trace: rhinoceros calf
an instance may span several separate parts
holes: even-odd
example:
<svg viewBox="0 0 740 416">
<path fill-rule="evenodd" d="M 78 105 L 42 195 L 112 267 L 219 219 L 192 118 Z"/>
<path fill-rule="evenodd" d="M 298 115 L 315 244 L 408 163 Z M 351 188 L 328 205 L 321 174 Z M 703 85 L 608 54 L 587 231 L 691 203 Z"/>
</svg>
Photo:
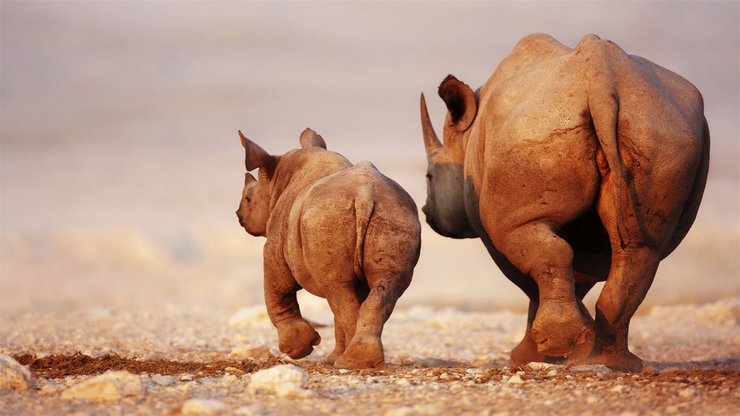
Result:
<svg viewBox="0 0 740 416">
<path fill-rule="evenodd" d="M 629 55 L 613 43 L 592 35 L 584 36 L 575 48 L 568 48 L 545 34 L 525 36 L 477 92 L 450 75 L 441 83 L 438 93 L 447 106 L 443 145 L 437 138 L 421 95 L 421 121 L 428 161 L 428 198 L 423 210 L 431 227 L 442 235 L 457 238 L 481 238 L 498 266 L 530 299 L 527 329 L 523 341 L 510 353 L 513 364 L 568 358 L 573 362 L 601 363 L 616 369 L 639 370 L 643 362 L 628 350 L 628 326 L 631 318 L 647 293 L 660 261 L 673 251 L 687 233 L 696 216 L 706 182 L 709 159 L 709 132 L 703 112 L 703 98 L 694 86 L 676 74 L 645 59 Z M 596 282 L 607 280 L 597 301 L 595 323 L 581 301 Z"/>
<path fill-rule="evenodd" d="M 321 337 L 301 315 L 295 293 L 302 288 L 317 296 L 326 298 L 334 315 L 336 346 L 326 361 L 339 367 L 352 368 L 382 367 L 384 363 L 381 335 L 384 324 L 390 315 L 397 300 L 409 285 L 420 252 L 420 227 L 416 206 L 408 194 L 396 183 L 383 175 L 368 161 L 353 165 L 341 155 L 327 150 L 324 140 L 312 130 L 306 129 L 300 137 L 301 148 L 279 156 L 272 156 L 239 133 L 246 155 L 245 164 L 248 171 L 259 168 L 258 180 L 247 172 L 237 216 L 241 225 L 252 235 L 266 237 L 264 248 L 264 293 L 268 315 L 278 331 L 280 350 L 295 359 L 309 355 Z"/>
</svg>

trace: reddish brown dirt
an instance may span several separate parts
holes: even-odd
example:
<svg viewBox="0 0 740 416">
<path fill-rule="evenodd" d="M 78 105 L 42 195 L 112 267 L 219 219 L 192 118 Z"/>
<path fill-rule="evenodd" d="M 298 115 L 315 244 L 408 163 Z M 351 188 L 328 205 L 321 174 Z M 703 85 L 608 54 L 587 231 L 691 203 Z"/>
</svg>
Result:
<svg viewBox="0 0 740 416">
<path fill-rule="evenodd" d="M 140 360 L 133 358 L 122 357 L 117 354 L 110 354 L 99 357 L 93 357 L 79 353 L 72 355 L 51 355 L 39 358 L 29 354 L 24 354 L 13 356 L 17 361 L 24 365 L 28 366 L 34 376 L 55 379 L 70 376 L 95 375 L 103 373 L 109 370 L 124 370 L 134 373 L 139 373 L 170 375 L 189 374 L 198 377 L 210 377 L 223 376 L 228 368 L 234 368 L 244 373 L 249 373 L 281 363 L 280 359 L 271 356 L 268 360 L 258 363 L 248 360 L 218 360 L 210 362 L 184 362 L 165 360 Z"/>
</svg>

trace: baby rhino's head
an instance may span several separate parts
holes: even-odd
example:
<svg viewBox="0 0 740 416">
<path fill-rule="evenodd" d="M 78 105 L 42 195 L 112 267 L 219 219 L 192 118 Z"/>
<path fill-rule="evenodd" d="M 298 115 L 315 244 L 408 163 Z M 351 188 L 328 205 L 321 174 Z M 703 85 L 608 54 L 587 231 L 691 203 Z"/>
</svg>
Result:
<svg viewBox="0 0 740 416">
<path fill-rule="evenodd" d="M 257 145 L 248 139 L 239 131 L 241 142 L 246 151 L 245 163 L 247 171 L 239 207 L 236 213 L 240 224 L 250 234 L 256 236 L 264 236 L 269 217 L 270 183 L 276 164 L 276 158 L 268 154 Z M 259 179 L 255 179 L 248 171 L 255 169 L 259 167 Z"/>
</svg>

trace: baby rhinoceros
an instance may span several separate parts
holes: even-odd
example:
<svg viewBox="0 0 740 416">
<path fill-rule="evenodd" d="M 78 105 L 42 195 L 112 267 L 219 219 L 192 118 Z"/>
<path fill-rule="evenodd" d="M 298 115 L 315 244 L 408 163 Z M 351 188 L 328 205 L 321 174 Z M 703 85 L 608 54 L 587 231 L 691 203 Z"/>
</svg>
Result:
<svg viewBox="0 0 740 416">
<path fill-rule="evenodd" d="M 295 359 L 309 355 L 321 337 L 301 315 L 295 293 L 302 288 L 317 296 L 326 298 L 334 315 L 336 345 L 326 362 L 342 368 L 382 367 L 385 363 L 380 334 L 398 299 L 409 285 L 420 253 L 420 225 L 415 204 L 409 195 L 396 183 L 382 174 L 369 161 L 353 165 L 338 153 L 327 151 L 325 141 L 314 130 L 306 129 L 300 137 L 301 148 L 292 150 L 281 156 L 270 155 L 239 132 L 246 154 L 245 162 L 247 171 L 259 168 L 258 180 L 247 172 L 237 215 L 241 224 L 250 235 L 267 237 L 264 247 L 264 293 L 268 315 L 278 331 L 280 351 Z"/>
</svg>

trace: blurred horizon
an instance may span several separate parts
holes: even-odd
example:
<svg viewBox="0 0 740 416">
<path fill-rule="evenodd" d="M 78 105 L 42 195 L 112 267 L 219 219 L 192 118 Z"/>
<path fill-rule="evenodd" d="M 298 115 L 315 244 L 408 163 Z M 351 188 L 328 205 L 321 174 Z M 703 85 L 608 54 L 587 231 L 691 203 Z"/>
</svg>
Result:
<svg viewBox="0 0 740 416">
<path fill-rule="evenodd" d="M 522 36 L 541 31 L 572 48 L 584 34 L 594 33 L 685 77 L 702 91 L 712 139 L 709 183 L 694 227 L 673 255 L 662 263 L 645 305 L 710 301 L 740 294 L 740 2 L 180 2 L 146 1 L 137 2 L 3 1 L 0 11 L 0 314 L 94 306 L 109 307 L 220 305 L 230 309 L 261 301 L 262 239 L 246 235 L 234 216 L 243 183 L 243 155 L 236 131 L 240 130 L 270 153 L 280 154 L 297 147 L 300 131 L 309 126 L 323 136 L 330 148 L 355 163 L 367 159 L 409 191 L 420 209 L 425 199 L 425 157 L 419 122 L 419 93 L 426 95 L 434 125 L 440 134 L 445 106 L 436 96 L 436 86 L 450 72 L 474 88 L 482 84 Z M 412 284 L 398 305 L 425 304 L 476 309 L 526 309 L 525 297 L 498 270 L 479 240 L 446 240 L 424 225 L 422 253 Z M 600 285 L 589 294 L 592 303 Z"/>
</svg>

